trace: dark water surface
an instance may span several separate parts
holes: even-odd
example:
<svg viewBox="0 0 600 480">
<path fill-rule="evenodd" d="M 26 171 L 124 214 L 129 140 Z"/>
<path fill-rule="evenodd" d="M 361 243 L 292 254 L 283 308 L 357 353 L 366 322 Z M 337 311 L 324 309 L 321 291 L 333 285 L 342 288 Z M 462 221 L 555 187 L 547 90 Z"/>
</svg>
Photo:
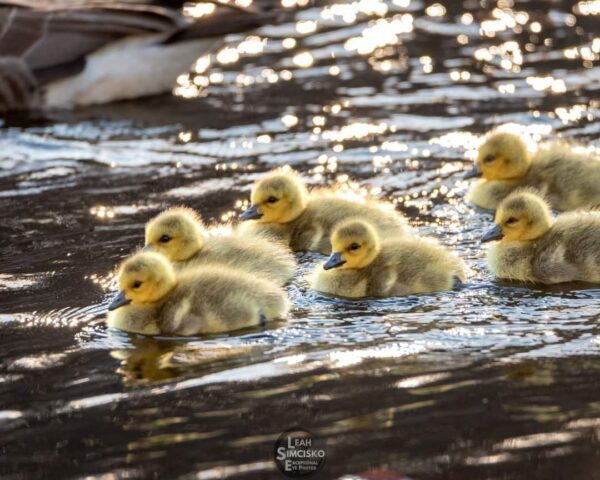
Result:
<svg viewBox="0 0 600 480">
<path fill-rule="evenodd" d="M 290 427 L 306 428 L 327 441 L 327 462 L 320 478 L 509 479 L 600 479 L 600 289 L 582 285 L 536 288 L 497 282 L 486 271 L 480 237 L 492 216 L 464 202 L 468 183 L 460 178 L 484 131 L 495 126 L 517 130 L 535 140 L 560 136 L 600 148 L 600 15 L 600 2 L 523 1 L 477 2 L 441 2 L 366 0 L 307 8 L 287 22 L 260 30 L 256 38 L 230 37 L 227 49 L 212 57 L 209 71 L 183 75 L 173 95 L 42 117 L 9 117 L 0 131 L 0 479 L 75 478 L 282 478 L 272 462 L 275 438 Z M 370 192 L 395 203 L 416 229 L 458 250 L 473 271 L 464 290 L 378 301 L 339 301 L 309 290 L 305 277 L 323 256 L 299 254 L 300 269 L 289 291 L 294 307 L 290 320 L 267 328 L 207 338 L 173 339 L 136 337 L 105 327 L 105 310 L 115 286 L 113 266 L 142 243 L 144 221 L 165 207 L 186 203 L 198 209 L 213 224 L 235 217 L 260 173 L 286 163 L 301 171 L 310 183 Z"/>
</svg>

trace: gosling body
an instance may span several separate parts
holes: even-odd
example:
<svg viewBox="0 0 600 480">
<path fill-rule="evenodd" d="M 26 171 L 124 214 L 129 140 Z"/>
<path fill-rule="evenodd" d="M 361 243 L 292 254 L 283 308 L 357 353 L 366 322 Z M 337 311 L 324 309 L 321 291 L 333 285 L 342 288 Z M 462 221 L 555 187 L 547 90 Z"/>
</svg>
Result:
<svg viewBox="0 0 600 480">
<path fill-rule="evenodd" d="M 291 249 L 295 251 L 315 251 L 325 254 L 331 253 L 330 235 L 334 227 L 347 219 L 355 217 L 368 218 L 379 232 L 384 235 L 397 235 L 406 230 L 406 226 L 403 220 L 394 212 L 383 210 L 376 202 L 370 201 L 363 203 L 355 202 L 338 196 L 333 192 L 324 191 L 312 193 L 309 198 L 309 202 L 305 211 L 295 220 L 286 225 Z"/>
<path fill-rule="evenodd" d="M 137 333 L 185 336 L 226 332 L 254 326 L 283 317 L 288 313 L 289 305 L 285 292 L 274 283 L 221 265 L 208 265 L 176 273 L 172 266 L 164 256 L 153 252 L 141 252 L 126 260 L 120 268 L 119 279 L 121 291 L 109 308 L 114 311 L 109 318 L 109 325 L 128 331 Z M 121 308 L 125 309 L 123 314 L 117 314 Z M 136 314 L 132 307 L 139 309 Z"/>
<path fill-rule="evenodd" d="M 546 197 L 553 207 L 562 211 L 581 209 L 589 209 L 600 206 L 600 157 L 591 154 L 577 153 L 566 143 L 556 142 L 540 147 L 535 154 L 530 155 L 522 139 L 515 135 L 502 132 L 496 132 L 491 134 L 480 148 L 474 168 L 468 173 L 466 177 L 484 177 L 473 186 L 468 196 L 471 202 L 485 209 L 495 209 L 503 199 L 518 188 L 533 187 Z"/>
<path fill-rule="evenodd" d="M 449 290 L 466 280 L 465 267 L 461 259 L 432 240 L 408 236 L 379 241 L 377 232 L 366 222 L 359 220 L 351 220 L 339 226 L 334 232 L 331 239 L 335 251 L 326 264 L 318 267 L 313 274 L 312 281 L 313 288 L 322 292 L 350 298 L 369 297 L 386 297 Z"/>
<path fill-rule="evenodd" d="M 408 228 L 403 218 L 395 211 L 374 200 L 352 200 L 334 191 L 324 189 L 308 192 L 305 185 L 295 173 L 276 170 L 262 179 L 254 186 L 251 197 L 252 205 L 240 218 L 247 220 L 255 219 L 249 226 L 242 226 L 242 232 L 265 232 L 273 234 L 286 243 L 295 251 L 315 251 L 326 254 L 331 253 L 330 235 L 335 226 L 348 219 L 356 217 L 367 218 L 381 235 L 397 235 L 406 232 Z"/>
<path fill-rule="evenodd" d="M 214 265 L 195 269 L 187 270 L 179 276 L 177 286 L 169 295 L 160 306 L 158 315 L 161 320 L 161 332 L 171 335 L 190 335 L 226 332 L 259 325 L 285 316 L 289 308 L 285 293 L 273 284 L 232 269 L 225 269 L 221 266 Z"/>
<path fill-rule="evenodd" d="M 487 261 L 491 272 L 497 277 L 512 280 L 545 284 L 553 284 L 577 281 L 595 283 L 600 283 L 600 212 L 567 212 L 553 219 L 548 204 L 532 191 L 517 191 L 507 197 L 500 205 L 496 214 L 496 226 L 484 236 L 484 241 L 498 240 L 488 248 Z"/>
<path fill-rule="evenodd" d="M 228 235 L 212 234 L 205 228 L 196 212 L 187 208 L 179 207 L 166 210 L 150 221 L 146 227 L 146 248 L 163 254 L 170 260 L 178 271 L 192 267 L 211 264 L 223 264 L 258 276 L 282 284 L 290 280 L 295 270 L 296 262 L 288 247 L 270 232 L 256 232 L 246 235 Z"/>
<path fill-rule="evenodd" d="M 147 304 L 130 304 L 124 305 L 120 308 L 108 312 L 107 325 L 110 327 L 125 331 L 147 335 L 157 335 L 161 333 L 157 307 L 153 305 Z"/>
</svg>

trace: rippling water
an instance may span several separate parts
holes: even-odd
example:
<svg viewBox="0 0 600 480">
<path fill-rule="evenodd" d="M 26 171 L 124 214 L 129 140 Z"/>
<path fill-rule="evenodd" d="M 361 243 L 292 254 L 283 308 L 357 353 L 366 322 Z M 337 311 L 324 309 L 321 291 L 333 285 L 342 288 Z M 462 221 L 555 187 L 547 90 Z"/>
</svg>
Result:
<svg viewBox="0 0 600 480">
<path fill-rule="evenodd" d="M 352 3 L 312 6 L 293 13 L 284 23 L 227 39 L 227 45 L 182 74 L 172 95 L 73 112 L 6 119 L 0 132 L 0 223 L 2 255 L 0 259 L 0 477 L 5 478 L 280 478 L 272 460 L 273 441 L 285 430 L 300 425 L 326 440 L 328 457 L 321 478 L 493 478 L 600 479 L 599 289 L 583 285 L 538 288 L 495 281 L 486 270 L 479 239 L 492 215 L 464 202 L 468 183 L 460 178 L 486 129 L 499 126 L 520 131 L 533 141 L 560 136 L 600 149 L 600 53 L 599 2 L 552 1 L 442 2 L 360 0 Z M 243 208 L 252 182 L 263 172 L 284 163 L 300 170 L 311 185 L 331 185 L 376 195 L 395 203 L 416 229 L 458 250 L 473 271 L 464 290 L 376 301 L 342 301 L 322 296 L 308 289 L 305 277 L 323 256 L 299 254 L 300 267 L 289 292 L 295 306 L 290 319 L 267 328 L 207 338 L 173 339 L 130 335 L 105 327 L 105 310 L 115 285 L 113 267 L 143 241 L 143 222 L 166 206 L 188 204 L 213 223 L 229 222 Z"/>
</svg>

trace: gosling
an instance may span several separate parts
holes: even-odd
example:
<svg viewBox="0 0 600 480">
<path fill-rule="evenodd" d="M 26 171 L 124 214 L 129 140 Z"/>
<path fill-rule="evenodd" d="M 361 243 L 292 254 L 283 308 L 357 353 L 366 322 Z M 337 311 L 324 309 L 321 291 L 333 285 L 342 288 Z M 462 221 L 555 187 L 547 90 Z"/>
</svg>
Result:
<svg viewBox="0 0 600 480">
<path fill-rule="evenodd" d="M 495 215 L 495 226 L 483 236 L 482 242 L 497 241 L 490 246 L 487 255 L 488 266 L 494 275 L 505 279 L 546 284 L 552 284 L 576 281 L 600 283 L 600 211 L 564 213 L 554 219 L 547 203 L 533 191 L 521 190 L 513 193 L 502 201 Z"/>
<path fill-rule="evenodd" d="M 261 231 L 265 228 L 270 232 L 289 244 L 293 251 L 316 251 L 326 254 L 331 253 L 330 235 L 334 227 L 345 220 L 354 217 L 368 218 L 379 233 L 386 236 L 392 234 L 396 236 L 408 229 L 402 217 L 395 211 L 386 209 L 382 204 L 373 200 L 361 202 L 343 198 L 330 190 L 313 191 L 309 193 L 304 183 L 295 172 L 278 169 L 270 173 L 254 185 L 251 195 L 251 207 L 239 217 L 243 220 L 255 220 L 250 229 Z"/>
<path fill-rule="evenodd" d="M 108 326 L 135 333 L 175 335 L 183 336 L 220 333 L 258 325 L 283 317 L 288 313 L 289 305 L 285 292 L 275 284 L 248 274 L 219 265 L 209 265 L 185 270 L 177 275 L 171 264 L 163 255 L 153 252 L 139 252 L 123 262 L 119 270 L 120 291 L 109 307 Z"/>
<path fill-rule="evenodd" d="M 501 200 L 519 187 L 533 187 L 546 197 L 554 208 L 563 211 L 579 209 L 589 209 L 600 205 L 600 157 L 589 154 L 576 153 L 565 143 L 555 142 L 540 148 L 531 156 L 524 142 L 518 135 L 504 132 L 493 132 L 479 148 L 478 155 L 473 168 L 465 174 L 465 178 L 482 177 L 471 190 L 468 197 L 471 202 L 480 207 L 488 209 L 496 209 Z"/>
<path fill-rule="evenodd" d="M 322 292 L 350 298 L 369 297 L 387 297 L 446 290 L 460 286 L 466 279 L 465 266 L 459 258 L 432 240 L 409 236 L 381 240 L 375 228 L 364 220 L 352 219 L 336 227 L 331 237 L 333 253 L 324 265 L 317 267 L 312 278 L 312 288 Z"/>
<path fill-rule="evenodd" d="M 199 216 L 193 209 L 179 207 L 166 210 L 148 222 L 145 229 L 145 248 L 163 254 L 172 262 L 177 270 L 194 266 L 219 263 L 283 284 L 289 281 L 293 275 L 296 265 L 293 255 L 287 246 L 266 235 L 209 235 Z"/>
</svg>

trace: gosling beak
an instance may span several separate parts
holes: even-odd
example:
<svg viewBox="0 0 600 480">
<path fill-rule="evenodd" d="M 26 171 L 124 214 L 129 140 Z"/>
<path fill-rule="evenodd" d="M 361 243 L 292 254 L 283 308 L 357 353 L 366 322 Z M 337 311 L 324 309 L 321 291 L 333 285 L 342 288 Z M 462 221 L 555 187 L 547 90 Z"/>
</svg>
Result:
<svg viewBox="0 0 600 480">
<path fill-rule="evenodd" d="M 127 299 L 124 292 L 120 291 L 115 297 L 111 303 L 108 307 L 108 310 L 111 311 L 116 309 L 122 306 L 129 304 L 132 300 Z"/>
<path fill-rule="evenodd" d="M 503 235 L 502 230 L 499 225 L 495 225 L 495 226 L 486 232 L 481 239 L 481 242 L 486 242 L 503 239 Z"/>
<path fill-rule="evenodd" d="M 478 165 L 473 165 L 471 169 L 464 174 L 463 178 L 466 179 L 481 177 L 483 173 L 477 166 Z"/>
<path fill-rule="evenodd" d="M 324 269 L 327 270 L 338 267 L 346 263 L 346 261 L 342 259 L 342 254 L 339 252 L 333 252 L 327 261 L 323 266 Z"/>
<path fill-rule="evenodd" d="M 258 212 L 258 207 L 257 205 L 253 205 L 249 208 L 238 217 L 242 220 L 258 219 L 262 217 L 263 215 L 262 213 Z"/>
<path fill-rule="evenodd" d="M 150 252 L 154 250 L 152 245 L 150 244 L 146 244 L 141 250 L 144 252 Z"/>
</svg>

